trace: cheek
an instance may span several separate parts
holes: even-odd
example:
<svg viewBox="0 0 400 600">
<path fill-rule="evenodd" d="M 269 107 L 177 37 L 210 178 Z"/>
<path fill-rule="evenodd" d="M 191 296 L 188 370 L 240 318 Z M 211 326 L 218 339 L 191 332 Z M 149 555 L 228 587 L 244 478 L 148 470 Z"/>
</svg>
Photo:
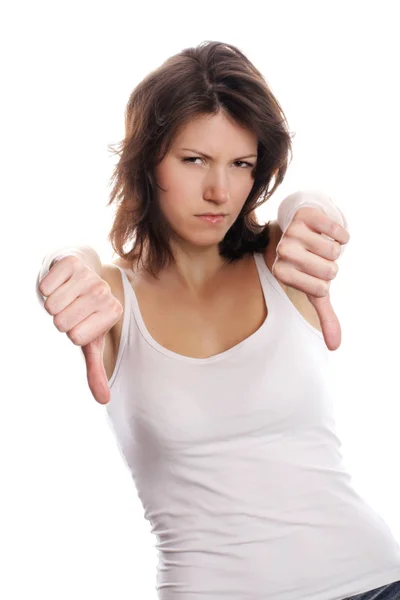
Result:
<svg viewBox="0 0 400 600">
<path fill-rule="evenodd" d="M 243 182 L 242 188 L 241 188 L 243 193 L 242 195 L 246 198 L 247 198 L 251 191 L 255 181 L 253 177 L 250 176 L 243 179 L 246 179 Z"/>
<path fill-rule="evenodd" d="M 183 215 L 185 211 L 190 211 L 193 207 L 193 199 L 197 199 L 199 194 L 199 183 L 195 177 L 191 176 L 179 169 L 169 169 L 167 173 L 160 173 L 159 182 L 164 191 L 158 189 L 158 196 L 160 208 L 169 215 Z"/>
<path fill-rule="evenodd" d="M 254 182 L 252 178 L 250 179 L 244 176 L 242 180 L 237 180 L 234 187 L 235 191 L 233 195 L 231 196 L 237 212 L 241 212 L 240 211 L 248 197 L 252 189 Z"/>
<path fill-rule="evenodd" d="M 182 230 L 187 224 L 187 218 L 189 209 L 187 199 L 187 195 L 183 194 L 180 187 L 171 185 L 172 186 L 163 186 L 166 191 L 164 192 L 159 189 L 158 197 L 159 207 L 170 226 L 177 231 Z"/>
</svg>

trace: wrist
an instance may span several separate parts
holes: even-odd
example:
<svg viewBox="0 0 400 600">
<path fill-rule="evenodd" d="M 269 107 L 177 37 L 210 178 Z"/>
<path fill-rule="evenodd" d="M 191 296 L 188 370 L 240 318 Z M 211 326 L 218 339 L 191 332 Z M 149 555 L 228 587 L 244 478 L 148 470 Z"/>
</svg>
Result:
<svg viewBox="0 0 400 600">
<path fill-rule="evenodd" d="M 348 230 L 347 222 L 345 216 L 333 202 L 331 198 L 324 193 L 314 190 L 301 190 L 286 197 L 281 203 L 278 209 L 278 223 L 284 234 L 292 221 L 295 214 L 300 208 L 307 206 L 318 208 L 333 220 L 337 222 Z"/>
</svg>

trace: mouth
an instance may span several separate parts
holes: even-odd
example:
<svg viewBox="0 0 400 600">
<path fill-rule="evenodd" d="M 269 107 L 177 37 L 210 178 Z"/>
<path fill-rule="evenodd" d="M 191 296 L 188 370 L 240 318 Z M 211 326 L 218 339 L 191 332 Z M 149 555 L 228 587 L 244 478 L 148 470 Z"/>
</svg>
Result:
<svg viewBox="0 0 400 600">
<path fill-rule="evenodd" d="M 222 222 L 226 215 L 222 213 L 217 213 L 219 214 L 213 213 L 204 213 L 206 214 L 194 215 L 202 220 L 211 223 L 217 223 Z"/>
<path fill-rule="evenodd" d="M 226 216 L 226 214 L 224 213 L 202 213 L 194 216 L 214 216 L 212 217 L 219 216 Z"/>
</svg>

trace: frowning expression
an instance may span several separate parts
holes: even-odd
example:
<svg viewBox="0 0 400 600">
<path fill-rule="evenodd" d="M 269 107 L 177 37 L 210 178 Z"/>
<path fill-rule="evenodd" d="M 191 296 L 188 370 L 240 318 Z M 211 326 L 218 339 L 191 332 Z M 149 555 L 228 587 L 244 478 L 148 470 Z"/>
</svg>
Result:
<svg viewBox="0 0 400 600">
<path fill-rule="evenodd" d="M 240 125 L 221 110 L 218 114 L 201 115 L 188 123 L 176 136 L 166 156 L 156 168 L 155 174 L 158 185 L 164 190 L 158 190 L 158 200 L 160 208 L 176 236 L 192 244 L 201 246 L 217 244 L 221 241 L 238 216 L 252 188 L 254 181 L 252 173 L 257 157 L 257 138 L 256 134 Z M 205 215 L 221 215 L 215 217 Z"/>
</svg>

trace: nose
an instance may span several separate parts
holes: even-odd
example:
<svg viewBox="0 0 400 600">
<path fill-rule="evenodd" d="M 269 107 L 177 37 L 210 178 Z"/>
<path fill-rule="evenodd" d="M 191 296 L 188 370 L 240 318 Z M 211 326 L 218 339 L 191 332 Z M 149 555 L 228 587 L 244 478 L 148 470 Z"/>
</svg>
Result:
<svg viewBox="0 0 400 600">
<path fill-rule="evenodd" d="M 228 180 L 227 175 L 220 170 L 212 170 L 209 175 L 205 182 L 204 190 L 203 195 L 204 200 L 208 200 L 217 204 L 223 204 L 229 201 L 229 191 Z"/>
</svg>

